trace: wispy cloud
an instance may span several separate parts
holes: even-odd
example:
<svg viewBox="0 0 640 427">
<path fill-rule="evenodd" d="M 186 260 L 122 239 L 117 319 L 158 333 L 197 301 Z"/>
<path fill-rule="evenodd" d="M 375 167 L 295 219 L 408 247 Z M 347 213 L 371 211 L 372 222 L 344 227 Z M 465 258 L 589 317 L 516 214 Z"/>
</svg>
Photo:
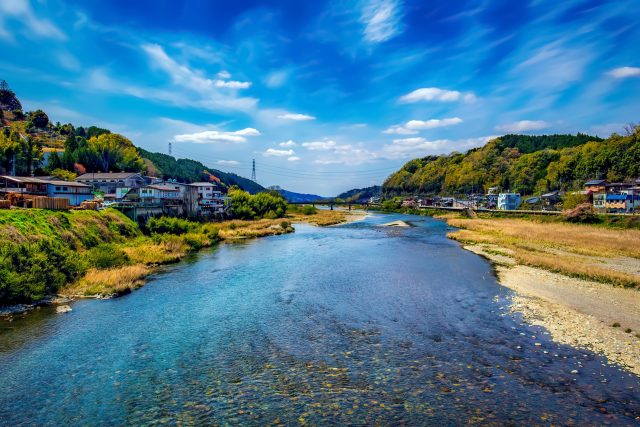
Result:
<svg viewBox="0 0 640 427">
<path fill-rule="evenodd" d="M 281 150 L 270 148 L 269 148 L 262 154 L 266 157 L 281 157 L 292 156 L 295 154 L 294 150 Z"/>
<path fill-rule="evenodd" d="M 623 67 L 616 68 L 606 73 L 610 76 L 618 79 L 632 77 L 640 77 L 640 67 L 632 67 L 627 66 Z"/>
<path fill-rule="evenodd" d="M 419 131 L 454 125 L 464 122 L 458 117 L 452 117 L 454 118 L 434 119 L 430 119 L 425 121 L 421 120 L 411 120 L 402 125 L 394 125 L 382 132 L 386 134 L 392 134 L 409 135 L 418 133 Z"/>
<path fill-rule="evenodd" d="M 472 148 L 484 145 L 490 140 L 496 137 L 492 135 L 476 138 L 472 138 L 457 140 L 444 139 L 432 140 L 428 140 L 422 137 L 417 137 L 394 139 L 391 144 L 384 145 L 378 157 L 390 159 L 406 159 L 431 155 L 440 154 L 457 150 L 462 151 Z"/>
<path fill-rule="evenodd" d="M 34 12 L 28 0 L 4 0 L 0 2 L 0 37 L 5 39 L 12 40 L 16 38 L 4 29 L 4 22 L 10 19 L 16 20 L 23 24 L 25 28 L 24 35 L 29 38 L 48 38 L 60 40 L 67 40 L 66 34 L 50 21 L 45 19 L 38 18 Z"/>
<path fill-rule="evenodd" d="M 458 101 L 471 102 L 475 101 L 476 97 L 473 93 L 464 93 L 453 90 L 449 90 L 433 87 L 427 88 L 419 88 L 399 98 L 400 103 L 414 103 L 424 101 L 434 101 L 453 102 Z"/>
<path fill-rule="evenodd" d="M 246 142 L 248 137 L 261 135 L 259 131 L 253 128 L 246 128 L 241 130 L 228 132 L 216 130 L 211 130 L 187 134 L 176 135 L 173 140 L 176 142 L 188 142 L 200 144 L 217 143 L 222 142 L 239 143 Z"/>
<path fill-rule="evenodd" d="M 239 162 L 234 160 L 219 160 L 215 162 L 217 165 L 228 166 L 235 166 L 239 164 Z"/>
<path fill-rule="evenodd" d="M 535 121 L 529 120 L 523 120 L 515 122 L 498 126 L 496 126 L 496 130 L 504 132 L 517 133 L 531 131 L 541 130 L 549 127 L 551 125 L 545 121 L 539 120 Z"/>
<path fill-rule="evenodd" d="M 367 0 L 363 6 L 361 16 L 361 21 L 364 25 L 364 31 L 363 35 L 366 42 L 377 43 L 384 42 L 392 38 L 401 33 L 402 29 L 401 21 L 403 16 L 401 2 L 397 0 Z"/>
<path fill-rule="evenodd" d="M 173 94 L 172 98 L 179 97 L 189 99 L 178 102 L 196 104 L 212 110 L 248 110 L 256 106 L 258 101 L 254 98 L 242 97 L 237 97 L 231 94 L 221 92 L 220 88 L 232 88 L 237 89 L 249 87 L 250 83 L 244 82 L 214 80 L 204 77 L 202 73 L 192 69 L 185 64 L 181 64 L 170 57 L 159 44 L 144 44 L 140 47 L 147 55 L 152 66 L 166 73 L 176 87 L 190 91 L 191 95 L 181 94 L 175 94 L 173 90 L 166 91 Z M 163 92 L 139 88 L 136 92 L 146 93 L 152 96 Z M 193 101 L 194 96 L 200 99 Z"/>
<path fill-rule="evenodd" d="M 287 159 L 288 161 L 293 162 L 300 161 L 301 159 L 301 158 L 296 156 L 292 156 Z"/>
<path fill-rule="evenodd" d="M 296 113 L 287 113 L 276 116 L 280 119 L 286 120 L 301 121 L 305 121 L 313 120 L 317 119 L 313 116 L 304 114 Z"/>
</svg>

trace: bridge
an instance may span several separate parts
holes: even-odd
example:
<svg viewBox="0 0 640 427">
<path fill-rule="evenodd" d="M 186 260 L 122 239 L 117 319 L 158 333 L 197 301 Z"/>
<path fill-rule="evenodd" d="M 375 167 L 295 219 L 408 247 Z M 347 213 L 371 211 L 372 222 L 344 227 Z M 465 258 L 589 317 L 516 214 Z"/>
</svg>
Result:
<svg viewBox="0 0 640 427">
<path fill-rule="evenodd" d="M 334 206 L 347 206 L 349 211 L 354 207 L 359 207 L 366 210 L 372 205 L 367 202 L 363 203 L 342 201 L 320 200 L 311 202 L 288 202 L 288 204 L 293 205 L 310 205 L 315 207 L 318 206 L 329 206 L 330 210 L 334 210 Z"/>
</svg>

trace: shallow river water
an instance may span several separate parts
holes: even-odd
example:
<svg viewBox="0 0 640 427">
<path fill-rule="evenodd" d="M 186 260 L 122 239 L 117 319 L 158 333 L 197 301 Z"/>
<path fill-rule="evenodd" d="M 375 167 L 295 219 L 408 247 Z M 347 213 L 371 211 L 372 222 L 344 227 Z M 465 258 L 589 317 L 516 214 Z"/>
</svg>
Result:
<svg viewBox="0 0 640 427">
<path fill-rule="evenodd" d="M 222 245 L 155 275 L 144 288 L 115 300 L 74 302 L 70 313 L 56 315 L 51 308 L 40 309 L 20 320 L 0 323 L 0 425 L 130 425 L 307 424 L 454 425 L 463 423 L 496 424 L 638 425 L 640 418 L 640 379 L 606 363 L 605 358 L 554 343 L 543 329 L 526 325 L 508 310 L 510 292 L 497 284 L 489 263 L 446 239 L 446 224 L 429 218 L 395 215 L 374 215 L 362 221 L 328 229 L 298 225 L 294 234 Z M 400 219 L 411 222 L 412 228 L 380 227 L 382 223 Z"/>
</svg>

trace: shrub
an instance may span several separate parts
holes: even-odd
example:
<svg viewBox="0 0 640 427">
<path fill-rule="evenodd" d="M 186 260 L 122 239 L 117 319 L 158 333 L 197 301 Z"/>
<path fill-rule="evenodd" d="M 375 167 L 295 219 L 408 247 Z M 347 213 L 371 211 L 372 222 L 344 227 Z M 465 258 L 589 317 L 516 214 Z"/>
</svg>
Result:
<svg viewBox="0 0 640 427">
<path fill-rule="evenodd" d="M 312 215 L 317 213 L 317 210 L 314 206 L 310 205 L 304 205 L 301 210 L 301 212 L 305 215 Z"/>
<path fill-rule="evenodd" d="M 101 244 L 87 251 L 85 255 L 85 259 L 89 268 L 94 268 L 103 269 L 124 266 L 130 264 L 130 259 L 126 252 L 121 248 L 112 244 Z"/>
<path fill-rule="evenodd" d="M 576 193 L 573 193 L 565 195 L 562 201 L 562 206 L 564 210 L 575 209 L 577 206 L 588 203 L 589 199 L 587 195 Z"/>
<path fill-rule="evenodd" d="M 187 220 L 171 217 L 163 217 L 165 216 L 157 218 L 150 218 L 147 223 L 146 227 L 149 233 L 168 234 L 181 235 L 193 230 L 197 227 L 198 224 Z"/>
</svg>

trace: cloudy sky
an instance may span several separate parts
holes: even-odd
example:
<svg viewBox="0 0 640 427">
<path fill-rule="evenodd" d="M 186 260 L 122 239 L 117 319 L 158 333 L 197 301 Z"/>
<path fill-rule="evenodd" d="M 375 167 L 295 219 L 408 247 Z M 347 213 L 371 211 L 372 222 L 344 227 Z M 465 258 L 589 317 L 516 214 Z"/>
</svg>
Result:
<svg viewBox="0 0 640 427">
<path fill-rule="evenodd" d="M 412 157 L 466 150 L 502 133 L 573 133 L 580 131 L 604 136 L 640 119 L 640 1 L 573 0 L 485 1 L 418 0 L 308 1 L 104 0 L 1 0 L 0 9 L 0 77 L 7 80 L 28 109 L 43 108 L 54 121 L 105 127 L 123 134 L 147 150 L 166 152 L 172 140 L 174 156 L 194 158 L 214 167 L 250 177 L 252 159 L 256 160 L 258 183 L 279 186 L 295 191 L 332 195 L 344 190 L 378 183 Z"/>
</svg>

